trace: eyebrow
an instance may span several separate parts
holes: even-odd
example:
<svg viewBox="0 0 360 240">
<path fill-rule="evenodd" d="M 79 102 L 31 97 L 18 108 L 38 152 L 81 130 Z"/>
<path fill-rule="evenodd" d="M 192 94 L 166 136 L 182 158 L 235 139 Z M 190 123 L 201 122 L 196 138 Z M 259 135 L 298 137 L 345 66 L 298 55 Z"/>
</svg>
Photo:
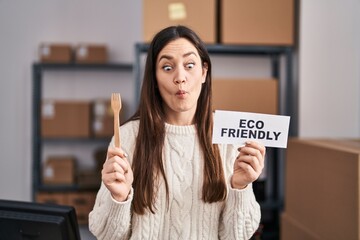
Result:
<svg viewBox="0 0 360 240">
<path fill-rule="evenodd" d="M 169 55 L 163 54 L 165 55 L 161 55 L 159 59 L 159 63 L 163 58 L 169 60 L 173 59 L 173 57 Z M 198 56 L 197 55 L 195 52 L 191 51 L 189 52 L 188 52 L 184 54 L 183 53 L 183 57 L 186 57 L 192 55 Z"/>
</svg>

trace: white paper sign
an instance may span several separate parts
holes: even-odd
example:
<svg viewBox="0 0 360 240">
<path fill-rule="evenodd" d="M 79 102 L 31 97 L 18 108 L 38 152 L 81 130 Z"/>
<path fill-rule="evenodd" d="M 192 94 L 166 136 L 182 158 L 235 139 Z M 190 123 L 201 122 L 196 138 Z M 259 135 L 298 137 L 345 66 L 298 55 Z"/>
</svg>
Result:
<svg viewBox="0 0 360 240">
<path fill-rule="evenodd" d="M 248 140 L 254 140 L 263 144 L 267 147 L 287 148 L 287 144 L 290 118 L 289 116 L 276 115 L 242 112 L 228 111 L 216 110 L 214 117 L 213 138 L 212 140 L 214 144 L 244 144 Z"/>
</svg>

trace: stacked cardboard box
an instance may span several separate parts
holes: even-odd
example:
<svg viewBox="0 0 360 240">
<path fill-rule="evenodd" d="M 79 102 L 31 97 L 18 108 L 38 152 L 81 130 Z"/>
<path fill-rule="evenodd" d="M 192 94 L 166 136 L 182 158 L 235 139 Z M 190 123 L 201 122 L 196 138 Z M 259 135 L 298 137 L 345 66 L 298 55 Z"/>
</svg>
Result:
<svg viewBox="0 0 360 240">
<path fill-rule="evenodd" d="M 87 224 L 88 222 L 88 216 L 91 211 L 92 211 L 95 201 L 96 197 L 96 193 L 92 192 L 87 192 L 79 193 L 71 192 L 73 193 L 68 193 L 67 205 L 73 206 L 75 208 L 77 217 L 79 224 Z"/>
<path fill-rule="evenodd" d="M 185 25 L 191 28 L 198 33 L 204 42 L 209 43 L 216 43 L 216 0 L 199 0 L 195 1 L 187 0 L 174 1 L 170 0 L 143 0 L 143 22 L 144 30 L 143 28 L 144 41 L 149 43 L 157 32 L 166 27 L 173 25 Z"/>
<path fill-rule="evenodd" d="M 202 39 L 207 43 L 217 43 L 247 45 L 285 45 L 290 46 L 294 44 L 295 20 L 295 0 L 220 0 L 203 0 L 197 1 L 183 0 L 174 2 L 170 0 L 143 0 L 143 9 L 144 41 L 149 42 L 158 31 L 168 26 L 175 25 L 184 25 L 189 27 L 199 34 Z"/>
<path fill-rule="evenodd" d="M 108 47 L 104 44 L 91 43 L 89 44 L 82 43 L 75 46 L 69 43 L 41 43 L 39 46 L 39 61 L 43 63 L 50 63 L 67 64 L 71 63 L 88 64 L 104 64 L 108 62 Z"/>
<path fill-rule="evenodd" d="M 70 44 L 62 44 L 58 43 L 58 44 L 45 43 L 41 43 L 39 47 L 39 56 L 40 62 L 47 63 L 70 63 L 72 60 L 72 48 Z"/>
<path fill-rule="evenodd" d="M 75 61 L 76 63 L 87 64 L 104 64 L 108 62 L 108 53 L 106 45 L 102 44 L 80 44 L 76 47 L 75 52 Z"/>
<path fill-rule="evenodd" d="M 100 187 L 101 183 L 101 170 L 94 169 L 90 169 L 88 170 L 84 170 L 78 171 L 77 176 L 77 183 L 79 187 L 86 188 L 96 188 Z"/>
<path fill-rule="evenodd" d="M 43 183 L 47 185 L 70 185 L 75 184 L 76 166 L 75 158 L 70 156 L 69 157 L 65 156 L 66 157 L 62 156 L 63 157 L 49 157 L 46 161 L 43 167 Z"/>
<path fill-rule="evenodd" d="M 270 114 L 278 114 L 278 81 L 274 79 L 213 79 L 213 106 L 214 110 L 228 110 L 235 111 L 252 112 Z"/>
<path fill-rule="evenodd" d="M 38 193 L 36 197 L 36 201 L 40 203 L 48 203 L 55 204 L 72 206 L 75 208 L 78 222 L 80 224 L 88 224 L 88 216 L 94 205 L 96 196 L 96 192 L 91 192 L 85 191 L 87 192 L 55 192 L 57 193 L 51 192 L 44 192 Z"/>
<path fill-rule="evenodd" d="M 42 137 L 57 138 L 65 137 L 76 138 L 85 138 L 91 136 L 90 127 L 90 121 L 91 107 L 90 102 L 70 101 L 58 101 L 44 100 L 42 104 L 41 115 L 41 131 Z"/>
<path fill-rule="evenodd" d="M 53 204 L 64 205 L 68 205 L 67 202 L 67 195 L 63 193 L 59 192 L 41 192 L 36 195 L 36 202 L 42 203 Z"/>
<path fill-rule="evenodd" d="M 294 0 L 221 0 L 221 6 L 220 21 L 221 43 L 228 44 L 259 45 L 294 45 L 294 23 L 295 17 L 294 8 Z"/>
<path fill-rule="evenodd" d="M 343 239 L 360 239 L 360 157 L 360 140 L 326 139 L 291 139 L 288 145 L 286 161 L 286 167 L 285 212 L 282 217 L 281 234 L 283 239 L 307 239 L 311 240 L 320 239 L 334 240 Z M 306 236 L 306 238 L 300 238 L 300 236 Z"/>
<path fill-rule="evenodd" d="M 113 117 L 114 115 L 112 110 L 110 101 L 106 100 L 98 99 L 93 102 L 92 110 L 93 114 L 92 115 L 93 119 L 92 120 L 93 124 L 92 128 L 93 136 L 98 137 L 108 137 L 113 135 L 114 127 L 113 121 Z"/>
<path fill-rule="evenodd" d="M 110 102 L 109 100 L 102 99 L 98 99 L 93 101 L 70 101 L 48 100 L 43 100 L 41 111 L 41 131 L 42 137 L 55 138 L 77 138 L 100 137 L 111 137 L 113 134 L 113 113 Z M 124 106 L 120 114 L 121 119 L 124 115 L 124 110 L 127 106 Z"/>
</svg>

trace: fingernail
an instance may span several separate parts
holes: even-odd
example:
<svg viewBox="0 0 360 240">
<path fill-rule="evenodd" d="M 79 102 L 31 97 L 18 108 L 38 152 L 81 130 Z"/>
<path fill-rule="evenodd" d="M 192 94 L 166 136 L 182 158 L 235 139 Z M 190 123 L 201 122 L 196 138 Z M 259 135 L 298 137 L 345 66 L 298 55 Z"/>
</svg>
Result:
<svg viewBox="0 0 360 240">
<path fill-rule="evenodd" d="M 128 154 L 124 153 L 124 155 L 127 159 L 128 155 Z"/>
<path fill-rule="evenodd" d="M 238 147 L 238 151 L 242 151 L 241 150 L 244 146 L 245 148 L 245 144 L 242 145 Z"/>
<path fill-rule="evenodd" d="M 249 145 L 253 142 L 249 141 L 244 142 L 248 145 Z"/>
</svg>

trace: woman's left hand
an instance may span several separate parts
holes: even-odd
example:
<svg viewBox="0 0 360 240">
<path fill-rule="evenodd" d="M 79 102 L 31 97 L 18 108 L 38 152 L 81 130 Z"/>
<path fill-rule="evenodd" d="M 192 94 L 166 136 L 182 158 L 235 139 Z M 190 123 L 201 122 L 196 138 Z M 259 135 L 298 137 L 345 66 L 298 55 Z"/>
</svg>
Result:
<svg viewBox="0 0 360 240">
<path fill-rule="evenodd" d="M 237 150 L 240 152 L 235 161 L 234 166 L 234 170 L 231 182 L 232 187 L 236 189 L 243 189 L 249 184 L 255 181 L 260 175 L 264 167 L 264 161 L 266 149 L 262 144 L 252 141 L 247 141 L 245 145 Z"/>
</svg>

